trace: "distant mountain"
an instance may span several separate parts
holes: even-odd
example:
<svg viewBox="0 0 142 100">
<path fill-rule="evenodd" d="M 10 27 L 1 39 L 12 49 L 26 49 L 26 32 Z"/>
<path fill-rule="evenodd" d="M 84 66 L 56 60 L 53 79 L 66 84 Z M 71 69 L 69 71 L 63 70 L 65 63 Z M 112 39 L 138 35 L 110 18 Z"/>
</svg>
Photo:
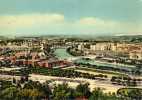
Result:
<svg viewBox="0 0 142 100">
<path fill-rule="evenodd" d="M 104 41 L 113 41 L 111 42 L 115 41 L 113 42 L 117 41 L 122 42 L 120 41 L 125 42 L 142 42 L 142 35 L 119 35 L 115 36 L 109 35 L 110 36 L 106 35 L 102 36 L 94 35 L 93 34 L 91 35 L 87 34 L 89 35 L 85 34 L 81 35 L 69 35 L 71 34 L 65 35 L 58 35 L 54 34 L 56 35 L 52 34 L 54 35 L 45 35 L 31 36 L 19 36 L 15 37 L 15 39 L 22 38 L 28 38 L 26 39 L 31 38 L 45 38 L 43 39 L 50 38 L 68 38 L 83 39 L 89 40 Z M 9 38 L 2 36 L 0 36 L 0 37 L 1 40 L 5 39 L 9 39 Z"/>
<path fill-rule="evenodd" d="M 2 36 L 0 36 L 0 40 L 4 40 L 9 38 L 8 37 Z"/>
<path fill-rule="evenodd" d="M 99 41 L 117 41 L 122 42 L 120 41 L 125 42 L 142 42 L 142 35 L 123 35 L 119 36 L 106 36 L 95 38 Z"/>
</svg>

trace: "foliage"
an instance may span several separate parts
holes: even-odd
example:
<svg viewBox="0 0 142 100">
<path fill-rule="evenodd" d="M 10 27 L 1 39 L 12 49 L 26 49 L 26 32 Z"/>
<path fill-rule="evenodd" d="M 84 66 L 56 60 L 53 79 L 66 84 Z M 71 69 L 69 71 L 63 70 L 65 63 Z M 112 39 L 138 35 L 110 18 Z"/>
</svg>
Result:
<svg viewBox="0 0 142 100">
<path fill-rule="evenodd" d="M 62 84 L 60 84 L 54 87 L 53 94 L 53 100 L 62 100 L 73 99 L 74 97 L 74 89 L 71 88 L 67 85 L 69 84 L 64 83 Z"/>
<path fill-rule="evenodd" d="M 118 90 L 117 93 L 120 97 L 124 99 L 125 98 L 127 98 L 127 100 L 141 100 L 142 98 L 142 89 L 134 88 L 122 88 Z"/>
<path fill-rule="evenodd" d="M 107 78 L 107 76 L 102 74 L 95 75 L 93 74 L 79 72 L 74 70 L 64 69 L 57 69 L 59 68 L 55 69 L 41 68 L 36 67 L 35 69 L 34 67 L 30 70 L 33 70 L 30 72 L 43 75 L 56 76 L 61 77 L 74 78 L 81 77 L 91 79 L 102 79 Z"/>
<path fill-rule="evenodd" d="M 76 96 L 79 97 L 83 97 L 88 98 L 90 96 L 91 92 L 90 93 L 89 83 L 84 83 L 86 84 L 79 84 L 76 88 Z"/>
<path fill-rule="evenodd" d="M 91 92 L 89 88 L 89 84 L 88 83 L 80 84 L 75 88 L 73 88 L 69 87 L 67 83 L 60 84 L 53 86 L 55 85 L 51 85 L 54 87 L 52 89 L 50 85 L 49 86 L 49 82 L 42 83 L 35 81 L 35 82 L 30 80 L 29 81 L 22 84 L 21 83 L 17 83 L 20 84 L 21 86 L 22 87 L 18 87 L 17 84 L 15 85 L 12 84 L 12 82 L 6 81 L 1 81 L 1 83 L 0 100 L 75 100 L 78 98 L 80 98 L 80 100 L 84 100 L 82 99 L 85 98 L 88 100 L 141 100 L 142 96 L 142 89 L 130 88 L 123 88 L 118 90 L 117 94 L 113 93 L 104 93 L 103 90 L 104 89 L 96 88 Z M 17 80 L 15 81 L 17 82 Z"/>
</svg>

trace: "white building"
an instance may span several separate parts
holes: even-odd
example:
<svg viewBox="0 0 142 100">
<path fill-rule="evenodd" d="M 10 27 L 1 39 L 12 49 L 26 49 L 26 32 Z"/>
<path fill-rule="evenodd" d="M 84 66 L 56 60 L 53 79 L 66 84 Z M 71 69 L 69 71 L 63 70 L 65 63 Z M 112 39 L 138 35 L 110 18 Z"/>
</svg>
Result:
<svg viewBox="0 0 142 100">
<path fill-rule="evenodd" d="M 91 45 L 90 48 L 91 50 L 98 51 L 111 50 L 111 43 L 98 43 L 95 45 Z"/>
<path fill-rule="evenodd" d="M 96 45 L 90 45 L 90 50 L 95 51 L 96 49 Z"/>
<path fill-rule="evenodd" d="M 78 46 L 78 50 L 83 50 L 84 49 L 84 45 L 83 44 L 79 44 Z"/>
<path fill-rule="evenodd" d="M 134 51 L 129 53 L 129 58 L 131 59 L 142 60 L 142 51 Z"/>
</svg>

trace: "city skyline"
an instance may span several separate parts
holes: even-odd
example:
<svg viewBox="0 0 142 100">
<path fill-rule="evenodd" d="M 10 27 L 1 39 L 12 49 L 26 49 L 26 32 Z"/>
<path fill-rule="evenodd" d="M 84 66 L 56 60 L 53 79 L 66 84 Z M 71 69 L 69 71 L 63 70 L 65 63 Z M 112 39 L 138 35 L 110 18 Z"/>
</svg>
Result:
<svg viewBox="0 0 142 100">
<path fill-rule="evenodd" d="M 6 0 L 4 1 L 0 0 L 0 35 L 8 36 L 39 35 L 50 35 L 55 34 L 60 35 L 87 35 L 85 34 L 94 35 L 116 35 L 125 34 L 129 35 L 136 34 L 141 34 L 142 30 L 142 1 L 140 0 L 107 0 L 108 1 L 100 0 L 70 0 L 72 1 L 64 0 L 41 0 L 43 1 L 35 0 L 23 0 L 25 1 L 14 0 L 10 1 Z"/>
</svg>

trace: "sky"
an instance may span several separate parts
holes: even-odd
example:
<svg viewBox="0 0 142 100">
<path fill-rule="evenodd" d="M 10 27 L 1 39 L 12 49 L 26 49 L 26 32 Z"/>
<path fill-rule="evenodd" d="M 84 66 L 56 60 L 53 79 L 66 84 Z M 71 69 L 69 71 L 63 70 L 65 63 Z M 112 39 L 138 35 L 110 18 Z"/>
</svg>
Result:
<svg viewBox="0 0 142 100">
<path fill-rule="evenodd" d="M 96 36 L 113 35 L 121 35 L 125 34 L 129 35 L 138 34 L 142 34 L 142 0 L 0 0 L 0 35 L 9 36 L 16 36 L 37 35 L 49 35 L 47 34 L 54 35 L 61 35 L 92 35 Z"/>
</svg>

